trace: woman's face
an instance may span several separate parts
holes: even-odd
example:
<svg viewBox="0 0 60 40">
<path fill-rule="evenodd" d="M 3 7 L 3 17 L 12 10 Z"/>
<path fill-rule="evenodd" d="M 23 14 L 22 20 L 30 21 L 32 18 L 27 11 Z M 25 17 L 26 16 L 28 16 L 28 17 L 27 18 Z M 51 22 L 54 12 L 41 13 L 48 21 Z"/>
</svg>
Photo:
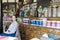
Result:
<svg viewBox="0 0 60 40">
<path fill-rule="evenodd" d="M 14 16 L 12 16 L 12 20 L 15 21 L 16 21 L 16 17 Z"/>
</svg>

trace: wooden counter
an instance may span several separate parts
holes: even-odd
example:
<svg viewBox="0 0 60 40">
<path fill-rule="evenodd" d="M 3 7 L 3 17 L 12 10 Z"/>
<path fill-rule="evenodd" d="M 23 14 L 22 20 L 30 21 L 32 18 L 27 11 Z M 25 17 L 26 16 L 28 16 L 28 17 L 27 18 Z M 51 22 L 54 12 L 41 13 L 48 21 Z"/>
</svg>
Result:
<svg viewBox="0 0 60 40">
<path fill-rule="evenodd" d="M 36 38 L 36 37 L 42 36 L 44 33 L 53 34 L 53 35 L 60 35 L 60 29 L 47 28 L 47 27 L 36 27 L 36 26 L 31 26 L 31 25 L 24 25 L 26 27 L 23 29 L 23 28 L 22 29 L 23 29 L 23 31 L 21 30 L 22 32 L 26 33 L 24 35 L 25 35 L 25 38 L 26 40 L 32 39 L 32 38 Z M 25 29 L 25 31 L 24 30 Z M 23 24 L 22 25 L 23 25 Z M 57 31 L 56 31 L 57 30 Z"/>
<path fill-rule="evenodd" d="M 60 29 L 53 28 L 43 27 L 33 26 L 29 25 L 25 25 L 21 23 L 20 24 L 20 31 L 22 35 L 21 36 L 25 35 L 24 36 L 23 38 L 22 36 L 22 40 L 29 40 L 33 38 L 39 37 L 43 35 L 45 33 L 56 35 L 60 35 Z M 60 21 L 60 18 L 48 18 L 48 20 L 51 20 Z M 37 19 L 41 19 L 39 18 L 29 18 L 30 20 Z M 24 34 L 23 35 L 23 33 L 24 33 Z M 23 39 L 24 38 L 26 39 Z"/>
</svg>

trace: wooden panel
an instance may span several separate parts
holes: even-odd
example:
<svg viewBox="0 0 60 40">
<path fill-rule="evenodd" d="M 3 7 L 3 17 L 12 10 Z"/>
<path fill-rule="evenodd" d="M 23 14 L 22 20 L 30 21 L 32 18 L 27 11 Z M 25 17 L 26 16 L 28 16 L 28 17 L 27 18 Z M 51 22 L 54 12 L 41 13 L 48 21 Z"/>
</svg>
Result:
<svg viewBox="0 0 60 40">
<path fill-rule="evenodd" d="M 33 38 L 42 36 L 44 33 L 52 34 L 56 35 L 60 35 L 60 32 L 59 31 L 60 29 L 55 29 L 51 28 L 43 27 L 34 26 L 28 25 L 23 25 L 21 22 L 21 26 L 23 27 L 19 27 L 22 29 L 19 29 L 25 33 L 26 34 L 22 34 L 26 36 L 24 36 L 25 40 L 29 40 Z M 55 20 L 60 21 L 60 18 L 48 18 L 48 20 Z M 40 19 L 38 18 L 30 18 L 31 20 L 36 19 Z M 25 30 L 26 31 L 23 30 L 24 28 Z"/>
<path fill-rule="evenodd" d="M 48 20 L 51 20 L 60 21 L 60 18 L 48 18 Z"/>
<path fill-rule="evenodd" d="M 35 27 L 30 25 L 25 25 L 25 28 L 24 29 L 26 29 L 25 32 L 23 31 L 25 34 L 22 34 L 22 37 L 23 35 L 26 35 L 24 36 L 25 39 L 28 40 L 32 39 L 33 38 L 42 36 L 44 33 L 48 33 L 48 34 L 55 34 L 55 35 L 60 35 L 60 32 L 58 32 L 53 30 L 57 30 L 57 29 L 45 28 L 45 27 Z M 21 31 L 22 31 L 22 30 Z"/>
<path fill-rule="evenodd" d="M 49 32 L 47 28 L 43 28 L 43 26 L 40 31 L 43 32 L 49 33 L 47 32 Z"/>
<path fill-rule="evenodd" d="M 60 21 L 60 18 L 56 18 L 58 17 L 54 18 L 46 18 L 49 20 L 53 20 Z M 30 20 L 36 19 L 39 20 L 37 19 L 41 19 L 43 18 L 33 17 L 29 17 Z M 27 18 L 28 18 L 28 17 L 27 16 Z"/>
</svg>

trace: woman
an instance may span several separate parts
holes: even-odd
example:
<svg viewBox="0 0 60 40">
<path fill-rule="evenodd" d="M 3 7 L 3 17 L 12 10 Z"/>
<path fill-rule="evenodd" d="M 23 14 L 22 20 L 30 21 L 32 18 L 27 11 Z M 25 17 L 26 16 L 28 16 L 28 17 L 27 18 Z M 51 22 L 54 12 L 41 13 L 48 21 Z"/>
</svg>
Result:
<svg viewBox="0 0 60 40">
<path fill-rule="evenodd" d="M 18 28 L 18 22 L 17 24 L 15 16 L 12 16 L 12 20 L 13 20 L 7 31 L 0 35 L 3 36 L 10 36 L 15 37 L 16 36 L 16 32 Z"/>
</svg>

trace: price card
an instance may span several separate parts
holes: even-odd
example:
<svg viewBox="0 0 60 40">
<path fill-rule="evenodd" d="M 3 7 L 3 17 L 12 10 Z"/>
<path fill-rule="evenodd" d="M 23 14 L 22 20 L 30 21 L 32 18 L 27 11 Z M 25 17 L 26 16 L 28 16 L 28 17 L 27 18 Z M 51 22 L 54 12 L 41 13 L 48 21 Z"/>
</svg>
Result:
<svg viewBox="0 0 60 40">
<path fill-rule="evenodd" d="M 46 25 L 47 27 L 51 27 L 51 21 L 47 21 Z"/>
<path fill-rule="evenodd" d="M 57 21 L 57 28 L 59 28 L 60 30 L 60 21 Z"/>
<path fill-rule="evenodd" d="M 23 18 L 23 24 L 24 24 L 28 25 L 29 23 L 29 18 Z"/>
</svg>

